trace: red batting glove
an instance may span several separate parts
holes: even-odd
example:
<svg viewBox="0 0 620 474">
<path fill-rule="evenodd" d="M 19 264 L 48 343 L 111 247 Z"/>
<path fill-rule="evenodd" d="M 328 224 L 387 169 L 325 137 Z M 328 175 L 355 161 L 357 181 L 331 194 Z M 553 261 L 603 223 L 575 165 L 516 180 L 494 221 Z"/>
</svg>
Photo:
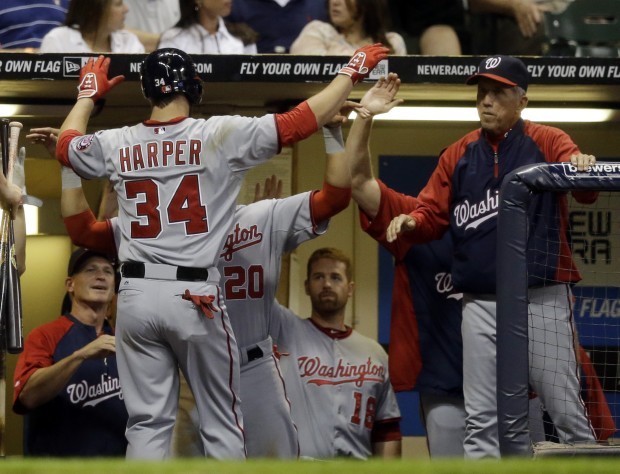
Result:
<svg viewBox="0 0 620 474">
<path fill-rule="evenodd" d="M 125 79 L 123 75 L 117 76 L 111 79 L 107 79 L 110 62 L 110 58 L 106 58 L 101 54 L 96 60 L 92 58 L 88 60 L 87 64 L 80 69 L 80 83 L 78 87 L 78 99 L 85 98 L 90 98 L 95 102 L 104 96 L 107 92 Z"/>
<path fill-rule="evenodd" d="M 387 57 L 389 50 L 380 43 L 377 43 L 372 45 L 368 45 L 358 49 L 349 61 L 350 62 L 337 73 L 339 74 L 348 75 L 351 79 L 354 85 L 356 84 L 369 75 L 370 73 L 381 60 Z"/>
</svg>

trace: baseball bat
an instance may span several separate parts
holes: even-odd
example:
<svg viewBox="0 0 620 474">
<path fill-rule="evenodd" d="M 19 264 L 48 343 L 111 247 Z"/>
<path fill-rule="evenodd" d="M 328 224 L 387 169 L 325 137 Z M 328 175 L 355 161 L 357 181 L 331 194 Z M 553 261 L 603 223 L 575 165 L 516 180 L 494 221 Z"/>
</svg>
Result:
<svg viewBox="0 0 620 474">
<path fill-rule="evenodd" d="M 7 295 L 6 336 L 7 351 L 12 354 L 16 354 L 23 351 L 23 320 L 20 277 L 19 276 L 15 254 L 15 239 L 12 219 L 10 219 L 8 233 L 8 259 L 7 264 L 8 268 L 7 275 L 8 279 L 7 286 Z M 13 168 L 17 157 L 19 136 L 23 125 L 18 122 L 9 122 L 10 129 L 9 152 L 8 168 L 6 177 L 9 182 L 12 182 Z"/>
<path fill-rule="evenodd" d="M 0 450 L 3 457 L 5 449 L 6 418 L 4 393 L 6 384 L 5 380 L 6 376 L 6 355 L 5 314 L 6 310 L 8 282 L 4 270 L 6 266 L 5 257 L 5 251 L 4 230 L 8 227 L 9 211 L 0 206 L 0 360 L 1 364 L 0 369 L 0 388 L 3 394 L 2 399 L 3 402 L 0 408 Z M 8 138 L 9 134 L 8 119 L 0 119 L 0 150 L 2 154 L 2 167 L 3 175 L 6 176 L 5 165 L 8 164 Z"/>
<path fill-rule="evenodd" d="M 9 277 L 7 273 L 8 268 L 7 255 L 8 239 L 9 209 L 2 208 L 0 211 L 1 215 L 0 228 L 0 336 L 0 345 L 3 352 L 6 350 L 6 318 L 8 299 L 8 287 Z M 9 133 L 9 120 L 5 118 L 0 119 L 0 143 L 2 155 L 2 173 L 6 177 L 8 170 L 9 145 L 8 141 Z"/>
</svg>

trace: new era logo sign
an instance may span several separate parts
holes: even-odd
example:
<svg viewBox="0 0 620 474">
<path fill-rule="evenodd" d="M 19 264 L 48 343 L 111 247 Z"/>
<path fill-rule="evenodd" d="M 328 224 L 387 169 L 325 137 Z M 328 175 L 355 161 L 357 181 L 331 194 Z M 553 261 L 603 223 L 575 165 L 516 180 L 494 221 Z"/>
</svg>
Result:
<svg viewBox="0 0 620 474">
<path fill-rule="evenodd" d="M 389 64 L 387 59 L 379 62 L 371 72 L 368 77 L 371 80 L 377 80 L 381 77 L 387 76 L 389 72 Z"/>
<path fill-rule="evenodd" d="M 88 61 L 89 57 L 63 57 L 63 77 L 79 77 L 80 70 Z"/>
</svg>

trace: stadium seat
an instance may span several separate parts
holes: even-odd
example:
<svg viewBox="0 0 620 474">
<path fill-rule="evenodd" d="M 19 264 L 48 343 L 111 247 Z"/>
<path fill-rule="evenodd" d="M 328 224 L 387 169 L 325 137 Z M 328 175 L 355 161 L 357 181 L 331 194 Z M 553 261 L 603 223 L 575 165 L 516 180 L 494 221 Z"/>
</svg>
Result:
<svg viewBox="0 0 620 474">
<path fill-rule="evenodd" d="M 545 13 L 546 51 L 545 56 L 600 57 L 620 57 L 620 0 L 573 0 L 563 12 L 557 14 L 551 13 Z"/>
</svg>

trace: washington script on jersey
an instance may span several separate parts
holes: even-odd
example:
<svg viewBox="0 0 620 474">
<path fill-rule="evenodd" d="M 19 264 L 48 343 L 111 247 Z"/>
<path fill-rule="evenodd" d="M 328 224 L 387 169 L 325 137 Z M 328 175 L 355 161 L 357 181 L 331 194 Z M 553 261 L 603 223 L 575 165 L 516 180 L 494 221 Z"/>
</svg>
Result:
<svg viewBox="0 0 620 474">
<path fill-rule="evenodd" d="M 199 166 L 201 163 L 200 155 L 202 146 L 201 140 L 164 140 L 160 142 L 155 141 L 142 144 L 135 144 L 131 146 L 127 146 L 119 149 L 119 153 L 120 171 L 124 173 L 146 169 L 161 167 L 190 165 Z"/>
<path fill-rule="evenodd" d="M 306 383 L 311 383 L 319 386 L 326 385 L 355 384 L 356 387 L 360 387 L 366 382 L 385 382 L 385 367 L 380 364 L 374 364 L 370 358 L 363 364 L 357 365 L 345 364 L 342 359 L 338 359 L 337 366 L 331 366 L 322 362 L 320 357 L 299 356 L 298 361 L 299 371 L 301 379 L 308 379 Z"/>
<path fill-rule="evenodd" d="M 498 215 L 499 190 L 492 191 L 487 189 L 486 194 L 486 198 L 477 203 L 472 204 L 467 200 L 455 206 L 454 213 L 455 220 L 458 227 L 465 227 L 466 230 L 471 228 L 476 229 L 482 223 Z"/>
<path fill-rule="evenodd" d="M 454 289 L 452 281 L 451 274 L 447 272 L 440 272 L 435 275 L 436 286 L 436 290 L 438 294 L 447 294 L 446 298 L 449 299 L 461 300 L 464 294 L 460 293 L 453 293 Z"/>
<path fill-rule="evenodd" d="M 248 228 L 241 228 L 237 222 L 232 232 L 227 236 L 221 256 L 227 261 L 233 260 L 232 259 L 234 252 L 241 250 L 261 242 L 263 238 L 263 234 L 258 231 L 257 225 L 252 225 Z"/>
<path fill-rule="evenodd" d="M 95 406 L 104 401 L 117 396 L 121 401 L 123 397 L 119 379 L 117 377 L 113 378 L 103 374 L 102 373 L 100 382 L 95 385 L 90 385 L 85 379 L 77 383 L 68 385 L 66 390 L 72 403 L 76 405 L 82 404 L 83 407 Z"/>
</svg>

